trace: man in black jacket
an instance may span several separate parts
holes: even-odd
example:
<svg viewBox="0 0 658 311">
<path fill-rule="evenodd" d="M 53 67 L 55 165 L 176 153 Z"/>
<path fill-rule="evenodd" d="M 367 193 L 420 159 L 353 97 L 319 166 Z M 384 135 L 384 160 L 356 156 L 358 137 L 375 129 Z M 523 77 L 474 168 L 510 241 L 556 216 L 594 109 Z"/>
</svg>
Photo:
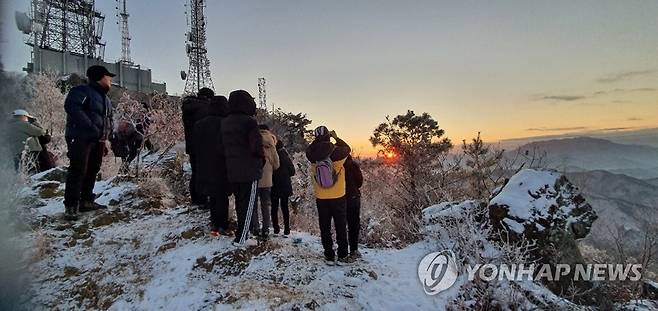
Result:
<svg viewBox="0 0 658 311">
<path fill-rule="evenodd" d="M 245 226 L 245 220 L 250 219 L 253 212 L 253 205 L 257 188 L 257 182 L 262 176 L 262 172 L 265 161 L 262 139 L 255 116 L 256 112 L 256 105 L 254 99 L 247 91 L 237 90 L 230 93 L 228 101 L 229 115 L 221 121 L 221 129 L 224 148 L 224 153 L 226 158 L 227 176 L 235 196 L 235 203 L 238 222 L 234 244 L 239 245 L 245 242 L 249 230 Z"/>
<path fill-rule="evenodd" d="M 348 234 L 350 258 L 356 259 L 361 257 L 358 247 L 360 224 L 361 195 L 360 188 L 363 183 L 363 176 L 359 164 L 350 156 L 348 156 L 344 164 L 346 183 L 346 214 Z"/>
<path fill-rule="evenodd" d="M 283 142 L 279 139 L 277 139 L 276 147 L 279 158 L 280 165 L 278 169 L 274 170 L 273 175 L 273 185 L 271 191 L 271 213 L 272 223 L 275 235 L 280 234 L 280 229 L 278 221 L 278 210 L 280 205 L 283 216 L 284 228 L 284 237 L 287 237 L 290 233 L 289 206 L 289 197 L 293 195 L 292 188 L 291 177 L 295 175 L 295 168 L 287 151 L 285 150 Z"/>
<path fill-rule="evenodd" d="M 228 109 L 226 96 L 215 96 L 208 106 L 208 116 L 197 122 L 194 126 L 194 130 L 197 150 L 195 151 L 198 171 L 196 179 L 198 191 L 204 195 L 210 198 L 209 203 L 211 226 L 211 230 L 210 234 L 214 236 L 223 235 L 229 235 L 228 226 L 228 207 L 229 203 L 228 198 L 230 194 L 227 176 L 226 160 L 224 153 L 224 146 L 221 131 L 221 123 L 226 115 Z"/>
<path fill-rule="evenodd" d="M 198 170 L 196 166 L 196 152 L 195 141 L 194 124 L 200 120 L 207 116 L 207 111 L 210 100 L 214 95 L 214 92 L 208 88 L 202 88 L 199 91 L 197 96 L 188 96 L 183 100 L 182 107 L 182 118 L 184 129 L 184 133 L 186 145 L 186 152 L 189 156 L 191 167 L 190 193 L 192 204 L 197 204 L 203 209 L 208 200 L 196 189 L 196 175 L 198 174 Z"/>
<path fill-rule="evenodd" d="M 67 155 L 70 160 L 66 182 L 64 206 L 65 204 L 65 218 L 69 220 L 76 220 L 79 213 L 106 207 L 94 202 L 95 198 L 93 191 L 96 178 L 101 166 L 103 156 L 107 155 L 108 150 L 107 141 L 111 135 L 113 127 L 112 120 L 112 104 L 107 95 L 110 89 L 114 75 L 102 66 L 95 65 L 88 68 L 87 73 L 89 84 L 75 87 L 70 90 L 65 101 L 65 107 L 67 118 L 65 136 L 68 150 Z"/>
</svg>

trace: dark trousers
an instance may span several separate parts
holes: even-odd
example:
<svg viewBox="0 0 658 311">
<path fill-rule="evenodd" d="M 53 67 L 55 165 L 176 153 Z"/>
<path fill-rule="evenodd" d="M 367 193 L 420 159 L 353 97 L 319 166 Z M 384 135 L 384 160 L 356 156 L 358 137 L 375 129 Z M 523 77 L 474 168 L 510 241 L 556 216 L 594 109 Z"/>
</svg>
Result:
<svg viewBox="0 0 658 311">
<path fill-rule="evenodd" d="M 200 192 L 197 188 L 196 174 L 198 173 L 197 163 L 196 159 L 196 155 L 192 154 L 189 154 L 190 163 L 191 167 L 191 177 L 189 187 L 190 194 L 192 203 L 202 205 L 200 204 L 205 204 L 208 202 L 207 197 L 200 193 Z"/>
<path fill-rule="evenodd" d="M 217 229 L 228 230 L 228 219 L 229 215 L 228 210 L 229 202 L 228 197 L 228 193 L 219 193 L 221 194 L 210 196 L 209 202 L 210 216 L 211 222 L 213 229 Z"/>
<path fill-rule="evenodd" d="M 271 215 L 273 228 L 275 233 L 279 233 L 280 229 L 278 219 L 278 210 L 280 205 L 280 207 L 283 215 L 284 231 L 289 232 L 290 231 L 289 208 L 289 196 L 282 197 L 272 194 L 271 197 L 271 205 L 272 203 Z"/>
<path fill-rule="evenodd" d="M 77 206 L 81 200 L 94 202 L 95 198 L 93 190 L 97 175 L 101 167 L 103 155 L 103 145 L 99 142 L 95 140 L 89 141 L 89 140 L 66 138 L 68 150 L 67 155 L 70 162 L 66 182 L 64 206 Z"/>
<path fill-rule="evenodd" d="M 360 196 L 353 196 L 347 198 L 346 207 L 346 215 L 348 232 L 349 248 L 351 253 L 358 250 L 359 235 L 360 227 L 360 216 L 361 200 Z"/>
<path fill-rule="evenodd" d="M 239 241 L 243 231 L 246 220 L 247 215 L 247 211 L 249 204 L 252 185 L 252 182 L 248 182 L 246 183 L 233 183 L 232 186 L 235 198 L 235 204 L 238 226 L 235 232 L 236 236 L 235 240 Z"/>
<path fill-rule="evenodd" d="M 333 243 L 331 227 L 332 220 L 333 220 L 336 234 L 336 242 L 338 246 L 337 253 L 339 258 L 346 257 L 348 254 L 348 245 L 346 229 L 346 201 L 345 197 L 337 199 L 318 199 L 316 200 L 318 211 L 321 239 L 324 250 L 325 259 L 332 260 L 335 258 L 335 253 L 333 247 Z"/>
</svg>

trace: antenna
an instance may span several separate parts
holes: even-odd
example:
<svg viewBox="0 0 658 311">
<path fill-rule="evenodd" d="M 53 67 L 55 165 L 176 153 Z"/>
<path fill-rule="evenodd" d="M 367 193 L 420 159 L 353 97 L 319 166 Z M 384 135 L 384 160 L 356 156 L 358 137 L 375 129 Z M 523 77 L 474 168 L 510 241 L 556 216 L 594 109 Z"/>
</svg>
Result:
<svg viewBox="0 0 658 311">
<path fill-rule="evenodd" d="M 197 93 L 199 89 L 206 87 L 214 90 L 214 86 L 211 78 L 210 67 L 210 63 L 207 57 L 206 40 L 206 20 L 204 14 L 205 4 L 203 0 L 189 0 L 189 5 L 185 5 L 186 9 L 186 17 L 190 31 L 186 35 L 186 50 L 189 61 L 189 66 L 184 93 Z"/>
<path fill-rule="evenodd" d="M 122 52 L 120 62 L 128 64 L 132 64 L 130 53 L 130 44 L 131 38 L 129 32 L 128 23 L 128 19 L 129 15 L 128 13 L 126 4 L 127 0 L 116 0 L 117 4 L 116 8 L 119 27 L 121 32 L 122 44 Z"/>
<path fill-rule="evenodd" d="M 266 111 L 267 110 L 266 95 L 266 79 L 263 77 L 259 78 L 258 77 L 258 81 L 259 101 L 259 108 Z"/>
</svg>

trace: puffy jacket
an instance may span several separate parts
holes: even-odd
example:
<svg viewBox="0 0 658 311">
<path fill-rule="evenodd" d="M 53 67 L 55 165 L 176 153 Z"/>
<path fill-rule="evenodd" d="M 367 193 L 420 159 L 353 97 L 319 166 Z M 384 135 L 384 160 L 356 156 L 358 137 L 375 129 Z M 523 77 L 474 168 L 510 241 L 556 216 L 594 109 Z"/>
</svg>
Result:
<svg viewBox="0 0 658 311">
<path fill-rule="evenodd" d="M 228 105 L 229 111 L 227 117 L 222 120 L 221 125 L 221 129 L 226 161 L 228 181 L 234 183 L 245 183 L 260 180 L 263 171 L 264 159 L 262 137 L 259 132 L 258 123 L 254 117 L 256 112 L 256 105 L 253 99 L 244 91 L 247 95 L 234 95 L 238 90 L 231 93 Z"/>
<path fill-rule="evenodd" d="M 336 139 L 336 144 L 331 143 L 328 136 L 313 141 L 306 150 L 307 159 L 311 162 L 311 175 L 315 181 L 316 166 L 316 162 L 323 160 L 329 157 L 332 161 L 334 169 L 337 173 L 337 179 L 332 187 L 328 188 L 323 188 L 318 185 L 317 182 L 314 182 L 315 195 L 317 199 L 335 199 L 344 197 L 346 193 L 345 172 L 343 165 L 346 159 L 349 155 L 352 149 L 342 140 L 340 138 Z"/>
<path fill-rule="evenodd" d="M 361 196 L 360 188 L 363 183 L 363 177 L 362 172 L 358 163 L 350 156 L 346 160 L 344 164 L 346 183 L 346 194 L 348 198 L 357 198 Z"/>
<path fill-rule="evenodd" d="M 87 85 L 81 85 L 73 88 L 69 91 L 64 104 L 67 117 L 65 136 L 68 138 L 72 138 L 92 140 L 106 140 L 111 136 L 113 127 L 113 108 L 106 89 L 94 82 Z"/>
<path fill-rule="evenodd" d="M 11 118 L 9 121 L 8 133 L 9 142 L 12 154 L 13 155 L 17 155 L 21 153 L 27 145 L 27 151 L 34 152 L 42 151 L 42 147 L 38 139 L 38 137 L 45 135 L 46 131 L 36 122 L 31 123 L 27 121 L 23 121 L 17 118 Z"/>
<path fill-rule="evenodd" d="M 192 154 L 196 149 L 194 145 L 196 137 L 193 135 L 194 124 L 208 115 L 208 105 L 211 99 L 206 97 L 189 96 L 184 98 L 182 105 L 182 117 L 186 147 L 186 154 Z"/>
<path fill-rule="evenodd" d="M 280 160 L 276 148 L 277 140 L 275 136 L 268 130 L 259 130 L 262 137 L 263 145 L 263 151 L 265 158 L 265 163 L 263 167 L 263 171 L 261 179 L 259 180 L 258 187 L 261 188 L 271 188 L 273 184 L 272 178 L 274 170 L 278 169 L 280 165 Z"/>
<path fill-rule="evenodd" d="M 276 149 L 279 157 L 280 165 L 278 169 L 273 172 L 273 178 L 272 195 L 280 197 L 290 197 L 293 193 L 292 188 L 291 177 L 295 175 L 295 168 L 289 155 L 287 151 L 283 147 Z"/>
<path fill-rule="evenodd" d="M 221 123 L 226 114 L 227 107 L 226 98 L 221 95 L 221 98 L 213 100 L 208 109 L 209 115 L 197 122 L 194 126 L 194 131 L 196 138 L 195 150 L 198 172 L 196 177 L 197 187 L 203 194 L 211 196 L 218 196 L 218 189 L 223 188 L 227 192 L 228 184 L 226 162 L 224 151 L 224 146 L 221 131 Z"/>
</svg>

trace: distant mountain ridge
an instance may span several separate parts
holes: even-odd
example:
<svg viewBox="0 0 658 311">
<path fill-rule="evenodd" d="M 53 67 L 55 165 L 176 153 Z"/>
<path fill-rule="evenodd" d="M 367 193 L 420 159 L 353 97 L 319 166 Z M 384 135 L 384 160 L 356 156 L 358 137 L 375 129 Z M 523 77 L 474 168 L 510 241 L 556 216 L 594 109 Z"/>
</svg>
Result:
<svg viewBox="0 0 658 311">
<path fill-rule="evenodd" d="M 620 173 L 640 179 L 647 179 L 658 178 L 658 148 L 641 145 L 630 145 L 615 143 L 605 139 L 586 137 L 578 137 L 534 142 L 526 144 L 514 150 L 506 152 L 507 156 L 512 156 L 518 151 L 533 151 L 546 152 L 546 163 L 548 167 L 568 172 L 578 172 L 598 170 L 604 170 L 615 173 Z"/>
</svg>

